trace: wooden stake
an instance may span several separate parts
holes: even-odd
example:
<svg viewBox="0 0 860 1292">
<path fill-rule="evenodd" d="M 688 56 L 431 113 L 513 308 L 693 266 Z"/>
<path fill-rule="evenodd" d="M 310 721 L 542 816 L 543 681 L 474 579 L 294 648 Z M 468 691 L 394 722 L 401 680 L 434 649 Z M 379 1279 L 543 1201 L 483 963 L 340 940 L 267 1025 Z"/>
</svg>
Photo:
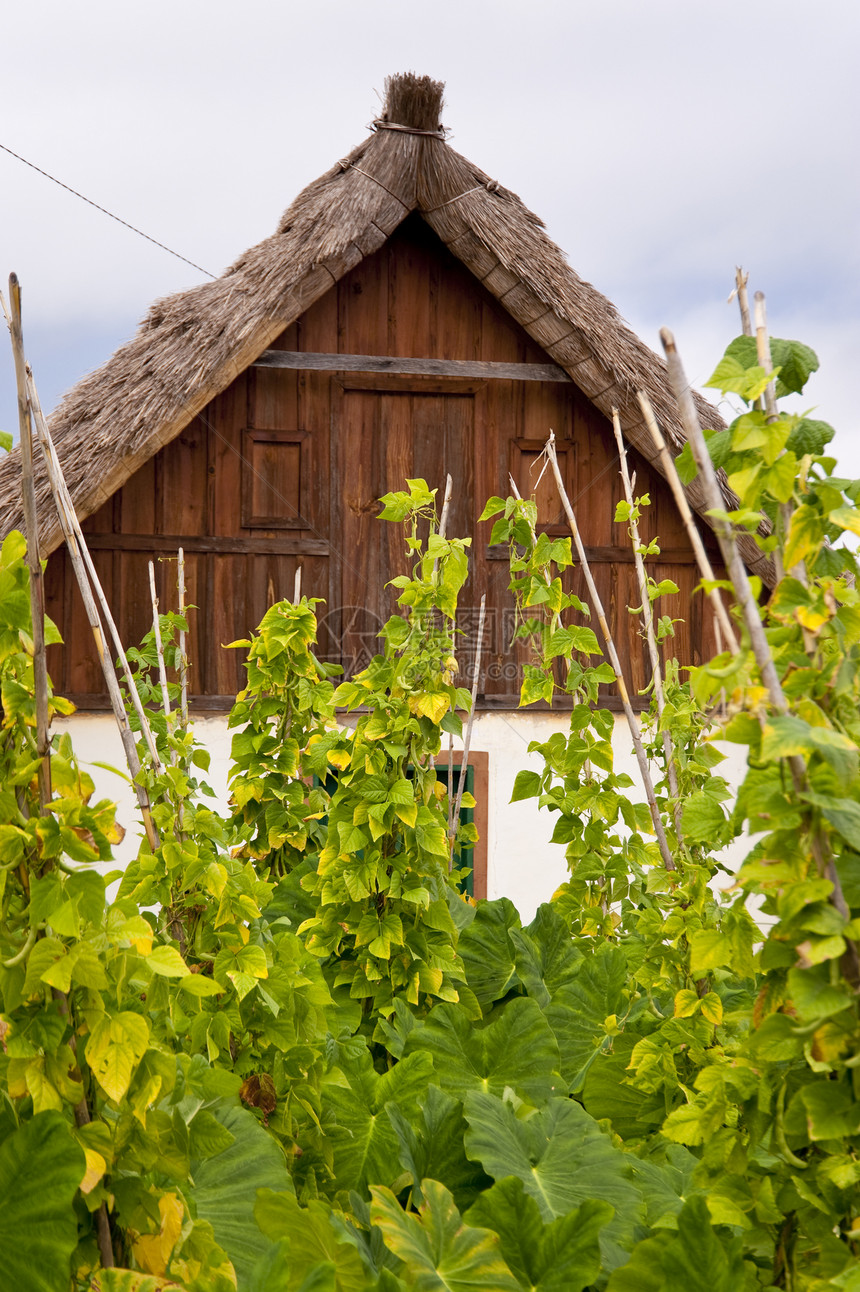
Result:
<svg viewBox="0 0 860 1292">
<path fill-rule="evenodd" d="M 126 654 L 78 519 L 46 421 L 42 412 L 32 372 L 28 365 L 27 373 L 29 398 L 46 466 L 46 470 L 65 537 L 68 529 L 74 536 L 75 542 L 90 580 L 102 621 L 107 626 L 129 690 L 129 694 L 134 708 L 156 772 L 160 771 L 161 765 L 153 733 L 134 681 Z"/>
<path fill-rule="evenodd" d="M 475 669 L 471 693 L 470 711 L 465 731 L 457 794 L 453 816 L 453 830 L 456 831 L 466 780 L 469 753 L 476 709 L 476 701 L 479 682 L 486 604 L 486 594 L 482 594 L 477 635 Z M 453 835 L 451 841 L 452 852 L 449 861 L 449 873 L 452 868 L 453 860 Z M 451 782 L 449 780 L 449 796 Z"/>
<path fill-rule="evenodd" d="M 631 706 L 617 651 L 608 624 L 602 602 L 592 575 L 573 510 L 563 480 L 556 455 L 554 434 L 551 430 L 545 449 L 549 459 L 577 552 L 590 597 L 604 640 L 607 656 L 615 674 L 619 693 L 630 730 L 659 848 L 665 869 L 671 871 L 677 870 L 671 854 L 659 810 L 638 721 Z"/>
<path fill-rule="evenodd" d="M 773 707 L 781 716 L 790 712 L 768 644 L 758 605 L 752 593 L 746 569 L 738 549 L 733 528 L 728 521 L 716 517 L 715 530 L 738 604 L 742 612 L 761 677 Z M 709 509 L 718 513 L 725 510 L 716 475 L 696 412 L 690 388 L 671 331 L 663 327 L 660 334 L 666 356 L 669 377 L 675 394 L 683 427 L 690 443 Z M 833 885 L 832 903 L 846 921 L 851 917 L 832 857 L 828 853 L 825 842 L 820 836 L 812 840 L 819 872 L 826 875 Z M 807 768 L 802 756 L 794 755 L 787 759 L 796 791 L 803 793 L 808 787 Z M 855 945 L 852 941 L 849 945 L 854 963 L 855 981 L 860 975 L 860 963 Z"/>
<path fill-rule="evenodd" d="M 52 797 L 50 751 L 48 683 L 44 626 L 44 588 L 39 546 L 38 524 L 32 456 L 32 428 L 30 407 L 27 392 L 26 363 L 23 339 L 21 307 L 21 290 L 17 277 L 13 272 L 9 278 L 11 318 L 3 304 L 10 330 L 16 377 L 22 465 L 22 495 L 26 534 L 33 636 L 33 660 L 37 755 L 40 760 L 38 778 L 40 815 L 46 815 Z"/>
<path fill-rule="evenodd" d="M 150 560 L 148 564 L 151 601 L 153 613 L 153 630 L 158 662 L 163 712 L 169 728 L 171 712 L 164 650 L 160 627 L 159 604 L 156 586 L 154 562 Z"/>
<path fill-rule="evenodd" d="M 179 650 L 180 708 L 180 717 L 183 730 L 187 730 L 189 722 L 188 715 L 186 635 L 185 629 L 180 627 L 178 640 Z M 184 620 L 186 611 L 185 604 L 185 563 L 184 550 L 181 546 L 178 550 L 178 607 L 180 617 Z"/>
<path fill-rule="evenodd" d="M 708 582 L 715 582 L 715 575 L 706 552 L 673 459 L 659 427 L 647 394 L 639 392 L 638 399 L 647 425 L 659 454 L 664 473 L 672 491 L 693 549 L 702 579 Z M 738 655 L 739 648 L 735 632 L 718 589 L 714 588 L 707 594 L 732 654 Z"/>
<path fill-rule="evenodd" d="M 301 599 L 302 575 L 302 569 L 301 565 L 297 565 L 294 580 L 294 590 L 293 603 L 298 604 Z"/>
<path fill-rule="evenodd" d="M 155 851 L 159 845 L 158 833 L 154 824 L 147 791 L 136 781 L 141 765 L 113 666 L 106 652 L 104 632 L 98 609 L 87 576 L 87 569 L 81 552 L 87 550 L 82 534 L 79 546 L 78 536 L 80 532 L 59 462 L 42 413 L 32 373 L 28 368 L 28 394 L 60 523 L 94 639 L 97 652 L 137 798 L 150 848 Z M 132 694 L 136 695 L 136 687 L 132 684 Z"/>
<path fill-rule="evenodd" d="M 629 528 L 642 607 L 642 614 L 651 665 L 658 716 L 661 720 L 665 707 L 661 661 L 655 632 L 647 578 L 637 523 L 632 514 L 634 506 L 633 486 L 628 469 L 627 458 L 618 411 L 613 407 L 612 412 L 613 427 L 618 448 L 622 479 L 626 499 L 631 512 Z M 663 729 L 662 738 L 668 783 L 673 802 L 673 812 L 679 848 L 682 840 L 681 825 L 681 811 L 678 799 L 678 779 L 670 733 Z"/>
<path fill-rule="evenodd" d="M 446 533 L 451 499 L 452 495 L 452 476 L 447 473 L 446 480 L 446 484 L 438 532 L 440 537 L 444 538 Z"/>
<path fill-rule="evenodd" d="M 767 327 L 765 297 L 763 292 L 757 291 L 755 295 L 755 320 L 757 356 L 761 367 L 769 374 L 773 372 L 773 366 Z M 767 420 L 770 424 L 778 419 L 775 391 L 775 380 L 770 380 L 766 388 L 764 396 Z"/>
<path fill-rule="evenodd" d="M 730 303 L 732 296 L 737 295 L 740 311 L 743 335 L 752 336 L 752 326 L 750 314 L 747 287 L 749 274 L 744 271 L 741 266 L 736 266 L 735 275 L 735 288 L 729 299 Z"/>
</svg>

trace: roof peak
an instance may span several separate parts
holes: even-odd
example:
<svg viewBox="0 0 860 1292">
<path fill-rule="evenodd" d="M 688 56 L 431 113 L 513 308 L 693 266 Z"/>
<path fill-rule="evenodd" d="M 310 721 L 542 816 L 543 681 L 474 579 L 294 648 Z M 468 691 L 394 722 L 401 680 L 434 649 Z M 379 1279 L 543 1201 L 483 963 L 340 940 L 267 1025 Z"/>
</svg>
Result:
<svg viewBox="0 0 860 1292">
<path fill-rule="evenodd" d="M 445 83 L 426 76 L 420 76 L 413 72 L 406 72 L 387 77 L 385 81 L 385 100 L 382 113 L 374 124 L 378 127 L 399 128 L 422 133 L 439 133 L 443 131 L 441 116 Z"/>
</svg>

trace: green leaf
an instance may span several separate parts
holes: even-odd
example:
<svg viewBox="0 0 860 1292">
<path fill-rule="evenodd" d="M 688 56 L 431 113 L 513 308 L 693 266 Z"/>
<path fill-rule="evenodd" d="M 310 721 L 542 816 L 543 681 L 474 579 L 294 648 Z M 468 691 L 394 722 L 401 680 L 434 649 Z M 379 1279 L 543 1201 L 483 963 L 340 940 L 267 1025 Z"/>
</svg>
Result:
<svg viewBox="0 0 860 1292">
<path fill-rule="evenodd" d="M 461 1006 L 446 1004 L 437 1005 L 423 1022 L 417 1024 L 408 1038 L 405 1053 L 409 1055 L 423 1050 L 433 1056 L 438 1081 L 442 1088 L 460 1099 L 473 1090 L 491 1091 L 501 1095 L 507 1086 L 533 1102 L 541 1102 L 563 1086 L 557 1074 L 559 1062 L 557 1045 L 545 1018 L 535 1002 L 525 998 L 514 998 L 497 1007 L 480 1023 L 475 1024 Z"/>
<path fill-rule="evenodd" d="M 528 770 L 520 770 L 516 776 L 510 802 L 514 802 L 534 797 L 540 794 L 541 788 L 541 777 L 537 772 Z"/>
<path fill-rule="evenodd" d="M 466 930 L 461 934 L 457 949 L 463 961 L 468 984 L 474 992 L 482 1008 L 500 999 L 517 984 L 514 947 L 509 935 L 510 931 L 521 927 L 516 909 L 507 898 L 494 901 L 482 901 L 478 904 L 474 919 Z"/>
<path fill-rule="evenodd" d="M 558 1042 L 561 1059 L 561 1070 L 571 1093 L 581 1090 L 588 1068 L 605 1044 L 607 1037 L 605 1025 L 609 1017 L 621 1012 L 622 995 L 627 979 L 626 957 L 619 947 L 603 942 L 593 955 L 585 958 L 572 978 L 556 990 L 546 1011 L 547 1020 Z"/>
<path fill-rule="evenodd" d="M 798 341 L 772 338 L 770 342 L 772 364 L 779 369 L 779 376 L 776 387 L 776 394 L 779 399 L 788 394 L 802 392 L 810 375 L 819 369 L 819 361 L 815 352 L 809 347 Z"/>
<path fill-rule="evenodd" d="M 500 512 L 504 512 L 506 505 L 505 500 L 497 496 L 492 496 L 487 502 L 481 514 L 478 519 L 479 523 L 483 521 L 491 518 Z"/>
<path fill-rule="evenodd" d="M 350 1064 L 346 1074 L 349 1086 L 330 1086 L 326 1093 L 326 1108 L 332 1119 L 327 1128 L 327 1136 L 333 1156 L 333 1168 L 338 1189 L 362 1191 L 368 1184 L 392 1184 L 398 1174 L 398 1137 L 386 1113 L 386 1105 L 393 1101 L 412 1122 L 417 1116 L 420 1102 L 434 1077 L 433 1061 L 428 1053 L 414 1053 L 403 1058 L 382 1077 L 375 1072 L 368 1052 L 364 1051 Z"/>
<path fill-rule="evenodd" d="M 682 828 L 685 838 L 693 842 L 710 842 L 717 844 L 721 842 L 726 829 L 727 821 L 725 814 L 719 802 L 706 792 L 699 791 L 686 798 L 683 803 L 682 820 Z"/>
<path fill-rule="evenodd" d="M 582 951 L 574 947 L 568 926 L 552 903 L 544 903 L 539 907 L 531 924 L 525 929 L 511 929 L 509 935 L 516 949 L 516 971 L 529 996 L 535 999 L 543 1010 L 547 1007 L 555 990 L 574 976 L 583 958 Z"/>
<path fill-rule="evenodd" d="M 465 1122 L 461 1103 L 443 1092 L 436 1084 L 427 1087 L 419 1118 L 410 1120 L 395 1103 L 387 1103 L 386 1111 L 399 1142 L 399 1161 L 412 1178 L 414 1197 L 421 1202 L 421 1181 L 425 1178 L 438 1180 L 450 1190 L 461 1210 L 469 1205 L 489 1182 L 480 1165 L 472 1162 L 466 1156 L 464 1146 Z"/>
<path fill-rule="evenodd" d="M 13 443 L 13 438 L 11 433 L 0 430 L 0 450 L 8 452 L 11 450 Z"/>
<path fill-rule="evenodd" d="M 662 1259 L 665 1281 L 662 1286 L 664 1292 L 736 1292 L 746 1285 L 740 1240 L 736 1238 L 718 1239 L 711 1223 L 707 1204 L 704 1198 L 696 1197 L 688 1200 L 678 1216 L 678 1235 L 663 1251 Z"/>
<path fill-rule="evenodd" d="M 176 977 L 181 978 L 189 975 L 190 971 L 176 948 L 165 944 L 154 947 L 146 959 L 147 966 L 156 974 L 167 977 Z"/>
<path fill-rule="evenodd" d="M 748 368 L 727 352 L 704 386 L 718 389 L 725 393 L 732 392 L 741 395 L 748 403 L 760 397 L 772 378 L 758 363 Z"/>
<path fill-rule="evenodd" d="M 550 1221 L 593 1199 L 603 1200 L 615 1208 L 615 1215 L 601 1235 L 601 1250 L 608 1269 L 622 1262 L 631 1246 L 638 1225 L 644 1221 L 645 1209 L 641 1193 L 630 1181 L 627 1155 L 614 1146 L 584 1109 L 573 1100 L 553 1098 L 542 1110 L 520 1120 L 512 1104 L 484 1093 L 473 1093 L 466 1098 L 465 1113 L 470 1128 L 465 1139 L 468 1154 L 480 1160 L 485 1170 L 497 1180 L 513 1175 L 522 1181 L 527 1193 L 536 1200 L 543 1219 Z"/>
<path fill-rule="evenodd" d="M 368 1285 L 367 1275 L 358 1250 L 342 1236 L 334 1222 L 335 1218 L 329 1206 L 320 1200 L 311 1200 L 306 1207 L 300 1206 L 294 1195 L 262 1189 L 258 1192 L 254 1215 L 260 1230 L 270 1239 L 284 1243 L 282 1265 L 289 1278 L 283 1285 L 284 1291 L 306 1287 L 330 1288 L 335 1292 L 364 1292 Z M 322 1280 L 323 1268 L 329 1281 L 313 1283 L 312 1279 Z"/>
<path fill-rule="evenodd" d="M 474 1292 L 477 1288 L 503 1292 L 521 1292 L 520 1284 L 502 1259 L 499 1236 L 490 1230 L 475 1228 L 464 1223 L 449 1191 L 437 1181 L 427 1180 L 421 1183 L 425 1202 L 419 1208 L 419 1217 L 405 1213 L 389 1189 L 372 1188 L 371 1220 L 381 1230 L 388 1248 L 407 1266 L 409 1286 L 417 1292 Z"/>
<path fill-rule="evenodd" d="M 523 1286 L 539 1292 L 581 1292 L 595 1280 L 600 1270 L 599 1232 L 613 1217 L 613 1208 L 605 1202 L 589 1200 L 566 1215 L 545 1224 L 536 1201 L 526 1193 L 522 1181 L 514 1176 L 499 1181 L 481 1195 L 466 1216 L 467 1222 L 495 1231 L 500 1237 L 502 1255 Z"/>
<path fill-rule="evenodd" d="M 61 1113 L 50 1111 L 36 1114 L 0 1144 L 0 1245 L 3 1285 L 18 1292 L 40 1292 L 49 1288 L 68 1288 L 71 1277 L 70 1260 L 78 1240 L 76 1215 L 73 1202 L 86 1168 L 83 1151 L 73 1138 Z"/>
<path fill-rule="evenodd" d="M 254 1211 L 258 1189 L 267 1189 L 279 1192 L 293 1190 L 282 1150 L 275 1139 L 265 1131 L 250 1111 L 239 1107 L 219 1105 L 209 1110 L 232 1139 L 229 1146 L 203 1159 L 192 1158 L 189 1183 L 184 1186 L 186 1195 L 195 1207 L 197 1216 L 211 1224 L 218 1244 L 224 1249 L 235 1268 L 240 1292 L 249 1284 L 254 1267 L 271 1246 L 271 1240 L 264 1236 L 255 1220 Z"/>
</svg>

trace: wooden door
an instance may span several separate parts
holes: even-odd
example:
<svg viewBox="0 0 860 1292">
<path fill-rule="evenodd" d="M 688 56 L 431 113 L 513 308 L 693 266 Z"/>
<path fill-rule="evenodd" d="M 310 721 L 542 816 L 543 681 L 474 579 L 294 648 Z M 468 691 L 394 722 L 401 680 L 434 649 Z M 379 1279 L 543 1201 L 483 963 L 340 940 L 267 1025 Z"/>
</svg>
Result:
<svg viewBox="0 0 860 1292">
<path fill-rule="evenodd" d="M 326 619 L 348 677 L 363 667 L 379 649 L 378 632 L 396 609 L 396 594 L 387 584 L 396 575 L 410 569 L 401 526 L 378 521 L 381 494 L 405 488 L 406 479 L 423 478 L 441 501 L 449 471 L 455 481 L 448 535 L 467 537 L 474 533 L 475 386 L 459 382 L 453 391 L 396 382 L 379 390 L 344 380 L 338 384 L 338 398 L 333 399 L 332 427 L 335 469 L 331 496 L 342 499 L 340 532 L 331 534 L 332 566 L 329 609 Z"/>
</svg>

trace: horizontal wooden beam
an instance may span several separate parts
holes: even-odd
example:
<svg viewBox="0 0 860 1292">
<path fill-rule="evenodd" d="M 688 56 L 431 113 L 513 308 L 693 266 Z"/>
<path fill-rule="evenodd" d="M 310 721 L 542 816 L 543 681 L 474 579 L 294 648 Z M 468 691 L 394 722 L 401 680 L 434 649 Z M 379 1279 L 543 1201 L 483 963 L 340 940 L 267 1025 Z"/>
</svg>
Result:
<svg viewBox="0 0 860 1292">
<path fill-rule="evenodd" d="M 572 706 L 571 696 L 558 695 L 552 706 L 540 700 L 522 710 L 519 709 L 519 693 L 484 695 L 479 693 L 477 700 L 477 711 L 491 712 L 498 711 L 521 712 L 527 717 L 530 712 L 568 712 Z M 229 712 L 235 702 L 235 696 L 227 694 L 189 695 L 189 706 L 196 714 Z M 109 711 L 111 706 L 107 695 L 100 693 L 70 693 L 66 696 L 82 711 Z M 600 696 L 597 707 L 614 712 L 623 712 L 622 704 L 619 696 Z M 634 710 L 641 711 L 648 708 L 648 698 L 637 695 L 630 698 Z M 359 707 L 352 711 L 359 714 L 370 712 L 366 707 Z M 460 754 L 455 750 L 455 760 L 459 760 Z"/>
<path fill-rule="evenodd" d="M 585 548 L 586 556 L 590 564 L 633 564 L 635 559 L 632 547 L 607 546 L 590 546 Z M 691 549 L 661 549 L 661 553 L 647 558 L 648 564 L 673 565 L 695 565 L 696 559 Z M 498 544 L 486 547 L 486 559 L 494 561 L 508 561 L 507 545 Z"/>
<path fill-rule="evenodd" d="M 175 535 L 99 534 L 84 533 L 87 543 L 92 550 L 105 550 L 135 552 L 168 552 L 175 555 L 180 546 L 188 553 L 210 553 L 218 555 L 265 555 L 328 556 L 330 550 L 328 541 L 318 539 L 278 538 L 257 537 L 253 538 Z"/>
<path fill-rule="evenodd" d="M 253 366 L 258 367 L 324 371 L 393 373 L 420 376 L 520 380 L 569 383 L 571 379 L 562 368 L 554 364 L 533 364 L 441 359 L 283 351 L 270 349 L 262 353 Z"/>
</svg>

